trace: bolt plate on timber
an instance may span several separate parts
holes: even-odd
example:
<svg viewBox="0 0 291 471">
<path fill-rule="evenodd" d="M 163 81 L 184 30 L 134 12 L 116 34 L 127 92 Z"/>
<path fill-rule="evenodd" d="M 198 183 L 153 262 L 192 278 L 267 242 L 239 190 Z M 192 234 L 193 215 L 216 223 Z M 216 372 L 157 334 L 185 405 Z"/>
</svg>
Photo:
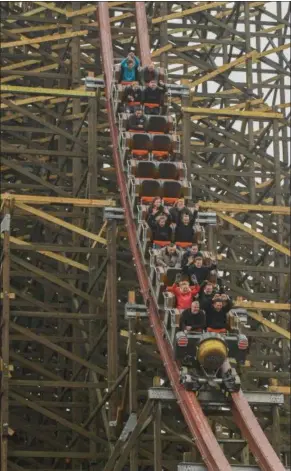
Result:
<svg viewBox="0 0 291 471">
<path fill-rule="evenodd" d="M 153 387 L 148 389 L 148 395 L 149 399 L 156 400 L 175 400 L 175 397 L 173 392 L 172 389 L 163 387 Z"/>
<path fill-rule="evenodd" d="M 196 222 L 202 224 L 216 225 L 217 223 L 217 219 L 216 212 L 198 212 Z"/>
<path fill-rule="evenodd" d="M 1 225 L 1 233 L 10 231 L 11 217 L 11 215 L 10 214 L 6 214 L 2 220 Z"/>
<path fill-rule="evenodd" d="M 147 309 L 145 305 L 139 304 L 126 303 L 125 306 L 125 319 L 145 318 L 148 318 L 148 314 Z"/>
<path fill-rule="evenodd" d="M 86 89 L 95 90 L 93 89 L 104 88 L 105 86 L 105 84 L 103 79 L 99 79 L 95 77 L 84 77 L 86 78 L 82 80 L 85 81 L 85 85 Z"/>
<path fill-rule="evenodd" d="M 120 440 L 124 442 L 127 440 L 128 436 L 134 429 L 137 423 L 137 416 L 135 413 L 131 413 L 120 435 Z"/>
<path fill-rule="evenodd" d="M 104 220 L 109 220 L 113 219 L 120 220 L 124 220 L 124 210 L 123 208 L 111 207 L 105 207 L 104 210 L 103 214 Z"/>
</svg>

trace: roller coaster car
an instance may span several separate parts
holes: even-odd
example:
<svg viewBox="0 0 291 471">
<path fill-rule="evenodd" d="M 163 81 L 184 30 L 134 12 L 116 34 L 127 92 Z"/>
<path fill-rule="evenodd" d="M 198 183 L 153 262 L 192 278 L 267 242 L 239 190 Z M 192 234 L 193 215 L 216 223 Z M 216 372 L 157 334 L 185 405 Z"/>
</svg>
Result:
<svg viewBox="0 0 291 471">
<path fill-rule="evenodd" d="M 148 178 L 165 179 L 178 180 L 186 178 L 186 165 L 181 162 L 167 162 L 145 161 L 141 161 L 134 159 L 132 159 L 127 162 L 128 168 L 128 173 L 133 175 L 137 178 Z"/>
<path fill-rule="evenodd" d="M 133 177 L 129 179 L 129 192 L 131 197 L 132 205 L 135 206 L 136 198 L 140 198 L 142 204 L 147 203 L 151 203 L 154 197 L 159 196 L 163 199 L 166 204 L 172 204 L 180 198 L 191 199 L 191 184 L 186 180 L 172 180 L 150 179 L 152 178 L 145 179 L 141 179 Z"/>
<path fill-rule="evenodd" d="M 162 134 L 166 134 L 170 132 L 174 132 L 175 128 L 175 119 L 171 116 L 149 115 L 146 115 L 147 120 L 146 123 L 146 131 L 149 133 L 156 134 L 160 133 Z M 127 131 L 125 130 L 130 130 L 129 126 L 129 122 L 130 114 L 126 113 L 119 113 L 119 126 L 120 132 Z"/>
<path fill-rule="evenodd" d="M 220 386 L 222 390 L 229 392 L 237 392 L 240 388 L 240 379 L 235 369 L 228 367 L 222 368 L 223 364 L 228 365 L 227 358 L 234 358 L 238 364 L 244 363 L 247 355 L 248 341 L 245 335 L 235 332 L 226 332 L 225 334 L 213 332 L 186 332 L 176 332 L 174 349 L 176 358 L 182 365 L 180 380 L 187 390 L 197 391 L 204 385 L 208 385 L 212 387 Z"/>
</svg>

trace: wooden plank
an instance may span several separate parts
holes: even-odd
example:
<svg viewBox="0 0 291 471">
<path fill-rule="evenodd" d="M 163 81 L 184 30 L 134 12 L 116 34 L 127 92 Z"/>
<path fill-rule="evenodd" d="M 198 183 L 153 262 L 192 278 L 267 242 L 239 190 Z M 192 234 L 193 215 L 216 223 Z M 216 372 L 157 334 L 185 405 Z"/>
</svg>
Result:
<svg viewBox="0 0 291 471">
<path fill-rule="evenodd" d="M 152 20 L 152 24 L 158 24 L 162 22 L 174 19 L 178 19 L 200 12 L 215 8 L 224 5 L 228 3 L 224 1 L 225 2 L 207 2 L 200 6 L 196 6 L 193 8 L 188 9 L 180 11 L 160 17 L 154 18 Z"/>
<path fill-rule="evenodd" d="M 67 18 L 71 18 L 77 16 L 87 15 L 89 13 L 95 13 L 96 11 L 96 6 L 94 5 L 92 6 L 86 7 L 79 10 L 70 11 L 66 11 L 66 14 Z M 127 2 L 109 2 L 109 8 L 114 8 L 122 5 Z"/>
<path fill-rule="evenodd" d="M 14 94 L 16 93 L 27 94 L 48 95 L 53 96 L 76 97 L 96 97 L 96 92 L 91 91 L 87 91 L 84 89 L 76 89 L 72 90 L 68 89 L 46 88 L 40 87 L 28 87 L 8 85 L 1 85 L 1 92 L 10 92 Z"/>
<path fill-rule="evenodd" d="M 40 96 L 38 97 L 33 97 L 16 100 L 11 100 L 13 104 L 18 105 L 22 105 L 40 102 L 51 100 L 55 97 L 51 96 Z M 0 109 L 6 109 L 10 107 L 7 104 L 3 103 L 0 104 Z M 19 113 L 19 117 L 23 115 Z"/>
<path fill-rule="evenodd" d="M 264 212 L 268 212 L 276 214 L 290 215 L 290 208 L 285 206 L 262 205 L 244 204 L 227 203 L 221 202 L 203 201 L 199 201 L 200 208 L 205 208 L 222 211 L 231 212 L 243 213 L 253 211 L 259 213 Z"/>
<path fill-rule="evenodd" d="M 37 64 L 41 62 L 41 60 L 27 60 L 15 63 L 0 67 L 0 70 L 13 70 L 27 66 Z M 9 31 L 12 32 L 12 30 Z"/>
<path fill-rule="evenodd" d="M 66 282 L 51 273 L 34 266 L 34 265 L 25 261 L 21 258 L 11 255 L 11 260 L 17 264 L 23 267 L 30 272 L 40 276 L 40 277 L 45 279 L 71 293 L 82 298 L 89 302 L 91 302 L 95 305 L 102 305 L 102 302 L 100 300 L 84 291 L 77 288 L 72 284 Z"/>
<path fill-rule="evenodd" d="M 94 371 L 99 374 L 103 375 L 106 373 L 104 369 L 100 368 L 99 366 L 84 359 L 56 344 L 52 342 L 43 335 L 36 334 L 29 329 L 21 326 L 13 322 L 12 321 L 10 325 L 12 330 L 14 330 L 28 338 L 41 344 L 67 358 L 70 360 L 79 364 L 90 370 Z"/>
<path fill-rule="evenodd" d="M 275 393 L 280 393 L 285 395 L 289 395 L 291 394 L 291 390 L 290 386 L 285 386 L 271 385 L 273 386 L 269 386 L 267 390 L 270 392 Z"/>
<path fill-rule="evenodd" d="M 246 309 L 254 309 L 265 310 L 274 312 L 279 311 L 289 311 L 291 307 L 291 303 L 280 303 L 262 302 L 250 301 L 246 301 L 242 300 L 244 301 L 235 301 L 235 306 L 238 307 L 242 307 Z"/>
<path fill-rule="evenodd" d="M 247 118 L 264 120 L 273 119 L 282 119 L 284 118 L 283 114 L 275 112 L 248 111 L 234 110 L 229 109 L 231 108 L 219 109 L 214 108 L 194 107 L 182 107 L 182 111 L 185 113 L 189 113 L 193 114 L 194 119 L 197 113 L 196 119 L 199 119 L 199 115 L 204 116 L 210 115 L 219 116 L 234 116 L 240 118 Z"/>
<path fill-rule="evenodd" d="M 87 272 L 89 272 L 89 270 L 88 266 L 87 266 L 69 258 L 61 255 L 56 254 L 50 251 L 42 250 L 36 250 L 36 252 L 58 261 L 59 262 L 72 266 L 80 270 Z M 32 244 L 12 236 L 10 236 L 10 242 L 18 246 L 32 246 Z"/>
<path fill-rule="evenodd" d="M 59 13 L 63 15 L 66 15 L 66 10 L 64 10 L 60 8 L 55 5 L 58 2 L 50 2 L 52 3 L 37 1 L 32 2 L 40 6 L 45 8 L 46 9 L 51 10 L 51 11 Z"/>
<path fill-rule="evenodd" d="M 45 43 L 53 41 L 58 41 L 64 39 L 70 39 L 76 37 L 85 36 L 88 34 L 88 30 L 80 30 L 82 31 L 77 31 L 66 33 L 61 34 L 57 33 L 52 35 L 48 35 L 35 38 L 26 38 L 21 40 L 8 42 L 2 42 L 0 48 L 3 49 L 21 46 L 36 44 Z"/>
<path fill-rule="evenodd" d="M 282 245 L 277 243 L 261 234 L 249 228 L 243 224 L 231 217 L 219 212 L 217 212 L 217 216 L 233 225 L 237 227 L 243 231 L 258 239 L 282 253 L 290 257 L 291 255 L 291 251 L 287 248 Z"/>
<path fill-rule="evenodd" d="M 289 340 L 291 339 L 291 334 L 285 329 L 275 323 L 270 321 L 257 312 L 248 311 L 248 316 L 249 316 L 253 319 L 264 325 L 271 330 L 276 332 Z"/>
<path fill-rule="evenodd" d="M 9 395 L 10 397 L 18 402 L 23 405 L 61 424 L 79 434 L 97 443 L 106 444 L 106 440 L 102 439 L 95 434 L 86 430 L 82 427 L 69 421 L 66 419 L 48 409 L 47 409 L 24 397 L 10 390 Z M 42 452 L 38 452 L 42 457 Z"/>
<path fill-rule="evenodd" d="M 15 293 L 9 293 L 9 299 L 15 299 Z M 4 299 L 3 298 L 4 295 L 2 291 L 0 294 L 0 299 Z"/>
<path fill-rule="evenodd" d="M 58 205 L 70 205 L 78 207 L 97 208 L 103 208 L 109 206 L 116 206 L 116 202 L 111 199 L 106 200 L 106 199 L 101 200 L 91 199 L 77 198 L 55 197 L 40 196 L 11 194 L 9 193 L 2 193 L 0 200 L 12 200 L 17 203 L 27 203 L 39 205 L 47 205 L 51 204 Z M 43 153 L 40 149 L 39 154 Z"/>
<path fill-rule="evenodd" d="M 208 73 L 202 77 L 196 80 L 191 84 L 193 88 L 191 88 L 191 91 L 193 91 L 195 87 L 229 70 L 243 63 L 247 60 L 250 59 L 254 59 L 258 55 L 257 51 L 253 51 L 227 64 L 225 64 L 219 67 L 213 71 Z"/>
</svg>

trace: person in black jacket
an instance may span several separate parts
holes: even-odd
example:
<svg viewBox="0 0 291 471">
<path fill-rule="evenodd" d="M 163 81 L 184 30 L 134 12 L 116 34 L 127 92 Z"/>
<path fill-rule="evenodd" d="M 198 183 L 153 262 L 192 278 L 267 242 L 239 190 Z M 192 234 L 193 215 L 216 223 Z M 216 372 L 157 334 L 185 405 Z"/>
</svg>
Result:
<svg viewBox="0 0 291 471">
<path fill-rule="evenodd" d="M 187 214 L 183 214 L 182 217 L 181 222 L 176 226 L 175 231 L 175 242 L 183 242 L 192 243 L 193 241 L 194 236 L 195 232 L 192 224 L 191 223 L 190 216 Z"/>
<path fill-rule="evenodd" d="M 194 258 L 194 263 L 193 263 L 188 266 L 184 266 L 183 270 L 181 271 L 186 274 L 187 274 L 192 281 L 196 281 L 200 285 L 202 284 L 204 280 L 206 280 L 209 275 L 210 271 L 216 268 L 216 263 L 211 264 L 213 265 L 207 266 L 203 266 L 203 259 L 202 255 L 199 251 Z"/>
<path fill-rule="evenodd" d="M 158 216 L 157 220 L 148 222 L 150 228 L 152 232 L 153 249 L 154 248 L 160 248 L 161 245 L 156 242 L 157 241 L 165 242 L 166 241 L 172 241 L 172 229 L 168 221 L 167 220 L 166 216 L 163 215 L 159 217 Z"/>
<path fill-rule="evenodd" d="M 179 327 L 181 331 L 203 331 L 206 327 L 206 318 L 205 313 L 200 307 L 199 301 L 193 301 L 190 308 L 183 311 L 180 318 Z"/>
<path fill-rule="evenodd" d="M 201 289 L 199 293 L 199 300 L 201 304 L 201 305 L 205 305 L 207 302 L 211 302 L 212 299 L 216 293 L 214 293 L 212 283 L 208 281 L 206 281 L 202 283 Z"/>
<path fill-rule="evenodd" d="M 153 198 L 153 200 L 147 211 L 146 220 L 147 221 L 149 225 L 157 219 L 158 217 L 162 215 L 166 216 L 168 223 L 172 223 L 170 216 L 169 210 L 164 206 L 161 197 L 157 197 Z"/>
<path fill-rule="evenodd" d="M 213 297 L 213 300 L 208 300 L 201 305 L 202 309 L 204 309 L 206 314 L 206 318 L 207 330 L 211 331 L 213 330 L 219 330 L 226 329 L 227 325 L 227 314 L 232 307 L 233 307 L 233 303 L 231 299 L 225 294 L 220 295 L 218 294 Z"/>
<path fill-rule="evenodd" d="M 140 108 L 137 108 L 134 114 L 130 115 L 127 126 L 128 130 L 139 131 L 145 131 L 145 128 L 147 120 L 142 111 Z"/>
<path fill-rule="evenodd" d="M 196 204 L 192 211 L 191 209 L 186 207 L 185 204 L 184 199 L 179 199 L 171 209 L 170 212 L 172 219 L 175 224 L 179 224 L 181 222 L 183 214 L 188 214 L 190 218 L 190 225 L 194 225 L 197 218 L 199 207 L 199 206 L 200 205 Z"/>
<path fill-rule="evenodd" d="M 159 115 L 160 111 L 160 107 L 162 104 L 166 87 L 163 82 L 160 81 L 158 86 L 156 81 L 151 81 L 144 91 L 144 95 L 143 99 L 144 103 L 144 110 L 145 114 Z M 157 105 L 154 107 L 148 106 L 151 104 L 152 105 Z"/>
<path fill-rule="evenodd" d="M 186 265 L 190 265 L 194 260 L 194 256 L 199 252 L 199 246 L 197 243 L 193 243 L 191 247 L 187 248 L 183 256 L 181 265 L 183 269 Z"/>
<path fill-rule="evenodd" d="M 158 80 L 159 74 L 157 69 L 155 69 L 155 67 L 154 63 L 150 63 L 149 65 L 142 68 L 140 72 L 141 80 L 143 84 L 147 84 L 152 81 L 154 81 L 158 82 Z"/>
<path fill-rule="evenodd" d="M 135 107 L 140 105 L 142 100 L 142 91 L 139 85 L 131 85 L 131 86 L 127 86 L 124 91 L 123 100 L 125 106 L 125 111 L 130 113 L 134 111 Z"/>
</svg>

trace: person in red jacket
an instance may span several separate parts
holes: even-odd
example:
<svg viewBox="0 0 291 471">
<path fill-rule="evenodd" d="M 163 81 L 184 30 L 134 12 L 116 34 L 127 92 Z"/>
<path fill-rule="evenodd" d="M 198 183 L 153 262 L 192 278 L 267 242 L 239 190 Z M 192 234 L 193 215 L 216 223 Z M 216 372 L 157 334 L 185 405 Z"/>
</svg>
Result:
<svg viewBox="0 0 291 471">
<path fill-rule="evenodd" d="M 200 290 L 200 286 L 198 285 L 190 286 L 190 285 L 188 281 L 181 281 L 178 286 L 175 282 L 172 286 L 168 287 L 167 286 L 167 291 L 172 293 L 175 295 L 176 299 L 176 305 L 177 309 L 182 310 L 189 309 L 193 300 L 194 297 L 198 294 Z"/>
</svg>

